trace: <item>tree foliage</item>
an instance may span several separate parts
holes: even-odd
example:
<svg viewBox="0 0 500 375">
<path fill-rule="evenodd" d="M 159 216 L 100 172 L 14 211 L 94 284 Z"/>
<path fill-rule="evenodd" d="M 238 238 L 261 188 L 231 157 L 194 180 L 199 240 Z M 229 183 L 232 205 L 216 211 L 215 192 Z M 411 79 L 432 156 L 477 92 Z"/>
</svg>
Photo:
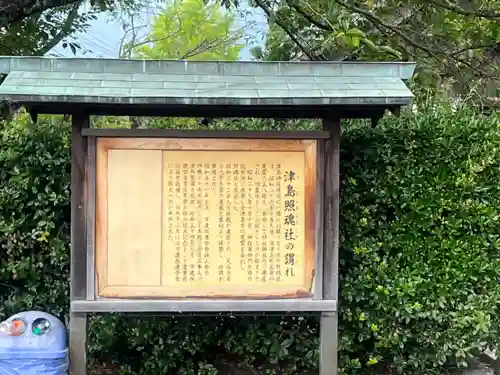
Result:
<svg viewBox="0 0 500 375">
<path fill-rule="evenodd" d="M 0 0 L 0 55 L 24 56 L 29 55 L 45 55 L 60 42 L 64 42 L 63 46 L 70 49 L 75 53 L 81 46 L 71 36 L 78 32 L 84 32 L 89 26 L 91 21 L 96 19 L 97 15 L 103 12 L 119 12 L 125 10 L 133 13 L 151 2 L 144 0 L 95 0 L 90 2 L 90 6 L 83 7 L 84 0 L 20 0 L 10 1 Z"/>
<path fill-rule="evenodd" d="M 264 50 L 255 50 L 257 57 L 274 60 L 289 59 L 338 60 L 411 60 L 417 62 L 418 70 L 417 76 L 419 84 L 440 91 L 456 93 L 468 93 L 472 90 L 495 97 L 500 75 L 500 0 L 465 0 L 461 1 L 439 0 L 412 0 L 402 2 L 398 0 L 369 0 L 358 2 L 340 0 L 328 1 L 282 0 L 277 3 L 266 0 L 253 0 L 254 4 L 265 11 L 270 21 L 270 31 Z"/>
<path fill-rule="evenodd" d="M 222 9 L 219 2 L 214 2 L 207 4 L 202 0 L 175 0 L 170 3 L 153 18 L 152 28 L 146 37 L 141 40 L 132 39 L 125 46 L 125 51 L 131 50 L 132 56 L 151 59 L 211 60 L 237 60 L 243 46 L 240 41 L 243 35 L 243 30 L 235 27 L 235 20 L 234 13 Z"/>
<path fill-rule="evenodd" d="M 27 18 L 38 15 L 49 10 L 56 10 L 64 7 L 70 5 L 81 3 L 81 0 L 0 0 L 0 27 L 7 27 L 14 23 L 19 22 Z M 90 0 L 90 4 L 92 8 L 102 11 L 112 9 L 120 5 L 131 6 L 135 6 L 138 0 Z"/>
<path fill-rule="evenodd" d="M 97 12 L 90 12 L 79 15 L 78 11 L 82 2 L 81 0 L 71 5 L 59 8 L 49 9 L 47 11 L 28 17 L 4 27 L 0 35 L 0 54 L 5 55 L 25 56 L 34 55 L 44 55 L 59 43 L 76 32 L 85 30 L 91 20 L 95 19 Z M 76 43 L 72 41 L 68 45 L 71 49 L 75 50 L 80 46 Z"/>
</svg>

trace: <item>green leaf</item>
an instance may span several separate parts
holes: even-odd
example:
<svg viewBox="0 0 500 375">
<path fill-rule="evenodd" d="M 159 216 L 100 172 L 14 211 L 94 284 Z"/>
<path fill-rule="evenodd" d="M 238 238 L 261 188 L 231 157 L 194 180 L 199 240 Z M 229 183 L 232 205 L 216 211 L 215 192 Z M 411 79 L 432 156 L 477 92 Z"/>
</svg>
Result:
<svg viewBox="0 0 500 375">
<path fill-rule="evenodd" d="M 367 38 L 366 37 L 365 33 L 361 30 L 357 28 L 353 28 L 346 31 L 346 35 L 353 37 L 363 38 Z"/>
</svg>

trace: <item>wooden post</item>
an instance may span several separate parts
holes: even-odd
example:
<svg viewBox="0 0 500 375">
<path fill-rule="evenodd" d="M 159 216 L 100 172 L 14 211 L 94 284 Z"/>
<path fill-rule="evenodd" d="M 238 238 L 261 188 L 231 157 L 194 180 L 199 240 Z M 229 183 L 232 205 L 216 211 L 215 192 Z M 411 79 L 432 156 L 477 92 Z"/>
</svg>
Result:
<svg viewBox="0 0 500 375">
<path fill-rule="evenodd" d="M 333 300 L 338 301 L 338 273 L 339 251 L 339 223 L 340 181 L 340 136 L 341 130 L 340 119 L 323 119 L 323 129 L 330 131 L 330 137 L 325 143 L 325 204 L 324 211 L 325 215 L 324 222 L 325 231 L 324 235 L 323 298 L 327 300 Z M 320 330 L 320 375 L 336 375 L 338 365 L 338 303 L 336 312 L 325 312 L 321 313 Z"/>
<path fill-rule="evenodd" d="M 86 185 L 87 169 L 86 165 L 87 139 L 81 135 L 82 129 L 89 126 L 89 116 L 80 113 L 72 115 L 71 173 L 71 246 L 70 269 L 70 301 L 86 299 L 86 200 L 87 190 Z M 69 330 L 70 368 L 70 375 L 86 375 L 87 371 L 86 349 L 87 329 L 87 314 L 70 311 Z"/>
</svg>

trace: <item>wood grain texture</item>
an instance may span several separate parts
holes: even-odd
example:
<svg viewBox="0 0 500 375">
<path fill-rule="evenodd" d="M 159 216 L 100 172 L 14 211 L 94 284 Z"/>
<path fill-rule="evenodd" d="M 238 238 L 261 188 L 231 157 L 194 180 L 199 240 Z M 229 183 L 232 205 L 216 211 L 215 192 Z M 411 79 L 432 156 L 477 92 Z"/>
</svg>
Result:
<svg viewBox="0 0 500 375">
<path fill-rule="evenodd" d="M 95 260 L 96 284 L 95 288 L 98 295 L 107 285 L 107 273 L 108 259 L 107 255 L 108 243 L 107 238 L 108 234 L 107 219 L 107 211 L 108 179 L 107 172 L 108 166 L 107 153 L 107 149 L 102 147 L 101 141 L 98 137 L 96 148 L 96 182 L 95 233 Z"/>
<path fill-rule="evenodd" d="M 72 141 L 71 154 L 71 246 L 70 269 L 71 278 L 70 285 L 70 300 L 86 299 L 86 215 L 87 187 L 87 139 L 81 136 L 82 129 L 89 126 L 89 117 L 81 113 L 72 115 L 72 130 L 71 137 Z"/>
<path fill-rule="evenodd" d="M 87 137 L 87 145 L 88 149 L 87 156 L 87 181 L 86 222 L 86 244 L 87 252 L 86 267 L 87 265 L 86 274 L 87 281 L 86 286 L 86 300 L 94 300 L 96 295 L 95 290 L 96 281 L 95 266 L 95 226 L 96 184 L 96 138 L 91 136 L 92 137 Z"/>
<path fill-rule="evenodd" d="M 87 128 L 82 132 L 82 136 L 110 137 L 117 138 L 121 137 L 126 138 L 194 138 L 201 139 L 205 138 L 218 139 L 285 139 L 305 140 L 324 139 L 329 139 L 329 132 L 323 131 L 292 131 L 288 132 L 278 131 L 246 131 L 234 130 L 230 131 L 218 130 L 184 130 L 162 129 L 139 129 L 117 128 Z"/>
<path fill-rule="evenodd" d="M 324 299 L 337 300 L 338 294 L 338 272 L 339 250 L 339 232 L 340 188 L 340 120 L 324 120 L 324 128 L 331 131 L 331 138 L 325 142 L 325 201 L 324 212 L 325 216 L 324 249 L 324 257 L 323 268 L 324 276 L 323 295 Z"/>
<path fill-rule="evenodd" d="M 340 148 L 341 124 L 339 119 L 324 119 L 323 128 L 331 133 L 330 139 L 325 142 L 325 205 L 324 210 L 325 220 L 323 258 L 323 300 L 337 300 L 339 280 L 338 276 L 339 264 L 339 226 L 340 194 Z M 320 375 L 329 375 L 337 373 L 338 363 L 338 316 L 337 312 L 322 312 L 320 323 Z"/>
<path fill-rule="evenodd" d="M 323 239 L 324 233 L 324 203 L 325 165 L 324 154 L 325 146 L 324 141 L 319 141 L 317 145 L 317 150 L 316 154 L 317 158 L 316 172 L 316 236 L 315 277 L 313 289 L 314 299 L 323 300 L 323 261 L 324 243 Z"/>
<path fill-rule="evenodd" d="M 165 138 L 161 139 L 153 138 L 99 138 L 99 144 L 104 149 L 115 149 L 170 150 L 186 150 L 227 151 L 235 150 L 240 151 L 303 151 L 310 145 L 314 144 L 315 140 L 264 140 L 254 139 L 250 140 L 244 139 L 205 139 L 181 138 L 169 139 Z"/>
<path fill-rule="evenodd" d="M 89 313 L 124 312 L 147 316 L 170 314 L 197 313 L 215 315 L 221 314 L 240 315 L 248 314 L 252 316 L 258 315 L 263 312 L 284 314 L 295 313 L 336 311 L 336 301 L 324 301 L 307 298 L 273 299 L 198 299 L 171 299 L 155 298 L 119 299 L 101 298 L 94 301 L 74 301 L 71 306 L 72 311 L 78 312 Z"/>
<path fill-rule="evenodd" d="M 304 276 L 309 288 L 312 289 L 314 279 L 316 246 L 316 213 L 317 207 L 316 203 L 317 187 L 317 142 L 305 148 L 304 157 L 305 164 L 304 173 L 305 193 L 304 198 L 305 200 L 304 205 L 305 213 L 304 217 L 305 221 L 305 249 L 311 249 L 305 253 L 305 274 Z"/>
<path fill-rule="evenodd" d="M 98 153 L 98 213 L 97 224 L 99 241 L 96 248 L 98 274 L 100 274 L 99 291 L 106 285 L 130 285 L 134 286 L 149 285 L 160 285 L 161 279 L 161 217 L 162 181 L 161 177 L 162 159 L 162 151 L 136 150 L 110 150 Z"/>
<path fill-rule="evenodd" d="M 311 297 L 315 265 L 317 189 L 317 145 L 316 141 L 278 140 L 234 140 L 196 139 L 174 140 L 156 139 L 150 140 L 99 138 L 97 146 L 96 264 L 99 296 L 109 298 L 271 298 Z M 173 275 L 173 246 L 171 241 L 166 245 L 166 185 L 169 180 L 162 179 L 169 159 L 171 163 L 212 163 L 253 161 L 246 163 L 282 163 L 290 168 L 297 166 L 303 184 L 300 189 L 301 229 L 296 229 L 300 232 L 301 250 L 297 247 L 300 274 L 285 283 L 246 282 L 240 277 L 235 284 L 208 282 L 175 282 Z M 210 222 L 216 223 L 218 219 L 207 206 L 205 214 L 210 214 Z M 216 207 L 220 198 L 211 197 L 210 206 Z M 240 250 L 238 245 L 231 249 L 232 258 Z M 216 153 L 212 151 L 232 151 L 232 153 Z M 211 251 L 217 252 L 217 246 L 211 246 Z M 238 210 L 234 208 L 232 214 L 236 215 Z"/>
<path fill-rule="evenodd" d="M 86 206 L 88 198 L 87 189 L 88 178 L 87 151 L 87 139 L 81 136 L 82 129 L 89 126 L 89 116 L 82 113 L 72 114 L 72 131 L 71 138 L 72 142 L 71 153 L 71 250 L 70 257 L 70 301 L 83 301 L 86 297 L 87 268 L 86 229 Z M 77 314 L 70 310 L 70 315 L 68 327 L 69 335 L 69 351 L 70 363 L 69 374 L 74 375 L 87 375 L 87 314 Z"/>
<path fill-rule="evenodd" d="M 150 150 L 108 150 L 107 211 L 107 256 L 108 260 L 107 271 L 107 285 L 113 286 L 124 285 L 131 286 L 154 285 L 161 285 L 161 240 L 162 230 L 161 226 L 162 194 L 162 151 Z"/>
</svg>

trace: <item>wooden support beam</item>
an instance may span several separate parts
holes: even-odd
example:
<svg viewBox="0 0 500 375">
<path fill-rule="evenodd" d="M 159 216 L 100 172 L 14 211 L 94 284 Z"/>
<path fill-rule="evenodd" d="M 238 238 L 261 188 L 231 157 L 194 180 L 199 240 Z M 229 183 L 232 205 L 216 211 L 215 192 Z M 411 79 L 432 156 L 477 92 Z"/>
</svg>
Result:
<svg viewBox="0 0 500 375">
<path fill-rule="evenodd" d="M 340 119 L 324 119 L 322 128 L 330 132 L 330 138 L 325 141 L 325 187 L 324 226 L 323 285 L 323 299 L 338 301 L 338 274 L 339 252 L 339 214 L 340 192 L 340 138 L 341 132 Z M 336 375 L 338 366 L 338 309 L 334 312 L 325 312 L 321 313 L 320 330 L 320 375 Z"/>
<path fill-rule="evenodd" d="M 80 113 L 72 115 L 71 183 L 71 245 L 70 268 L 70 301 L 84 300 L 86 296 L 86 211 L 87 188 L 86 186 L 87 172 L 86 160 L 87 156 L 87 138 L 82 136 L 82 129 L 89 126 L 89 116 Z M 86 351 L 87 347 L 87 313 L 75 313 L 70 310 L 69 331 L 70 367 L 70 375 L 86 375 L 87 369 Z"/>
</svg>

